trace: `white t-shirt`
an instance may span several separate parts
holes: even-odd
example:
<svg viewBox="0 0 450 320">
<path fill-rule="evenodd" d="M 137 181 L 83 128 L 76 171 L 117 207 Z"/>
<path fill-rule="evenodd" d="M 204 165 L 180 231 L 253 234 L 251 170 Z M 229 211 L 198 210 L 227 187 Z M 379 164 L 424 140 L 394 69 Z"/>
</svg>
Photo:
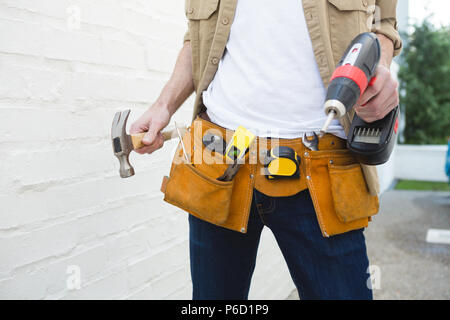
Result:
<svg viewBox="0 0 450 320">
<path fill-rule="evenodd" d="M 239 0 L 225 53 L 219 64 L 217 72 L 208 89 L 203 92 L 203 101 L 207 109 L 207 113 L 211 120 L 219 125 L 233 130 L 242 125 L 254 133 L 262 137 L 295 138 L 302 136 L 304 132 L 319 131 L 326 119 L 323 107 L 326 92 L 315 59 L 305 19 L 301 0 L 285 0 L 281 1 L 265 0 Z M 345 133 L 338 120 L 333 120 L 329 132 L 345 138 Z"/>
</svg>

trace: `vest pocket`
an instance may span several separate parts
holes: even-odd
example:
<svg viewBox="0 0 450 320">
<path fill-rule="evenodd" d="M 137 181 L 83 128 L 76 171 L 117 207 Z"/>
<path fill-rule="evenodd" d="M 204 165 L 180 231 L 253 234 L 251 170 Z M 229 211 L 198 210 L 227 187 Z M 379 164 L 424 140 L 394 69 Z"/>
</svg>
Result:
<svg viewBox="0 0 450 320">
<path fill-rule="evenodd" d="M 328 0 L 328 13 L 331 44 L 333 51 L 333 57 L 335 62 L 339 61 L 345 50 L 351 42 L 358 34 L 371 31 L 374 18 L 374 13 L 376 10 L 376 0 Z"/>
<path fill-rule="evenodd" d="M 375 5 L 375 0 L 328 0 L 329 2 L 341 11 L 352 11 L 357 10 L 362 11 L 366 11 L 369 6 L 374 5 Z"/>
<path fill-rule="evenodd" d="M 186 0 L 186 7 L 185 9 L 186 13 L 186 17 L 190 20 L 202 20 L 207 19 L 217 10 L 218 6 L 219 0 Z"/>
<path fill-rule="evenodd" d="M 186 16 L 189 20 L 189 30 L 191 35 L 191 39 L 197 40 L 203 40 L 212 39 L 214 35 L 217 21 L 218 9 L 219 0 L 186 0 Z"/>
<path fill-rule="evenodd" d="M 219 0 L 186 0 L 185 5 L 185 12 L 188 19 L 188 26 L 191 43 L 193 69 L 194 73 L 194 85 L 197 90 L 203 68 L 208 58 L 209 50 L 205 50 L 205 48 L 210 48 L 215 33 L 218 13 Z"/>
</svg>

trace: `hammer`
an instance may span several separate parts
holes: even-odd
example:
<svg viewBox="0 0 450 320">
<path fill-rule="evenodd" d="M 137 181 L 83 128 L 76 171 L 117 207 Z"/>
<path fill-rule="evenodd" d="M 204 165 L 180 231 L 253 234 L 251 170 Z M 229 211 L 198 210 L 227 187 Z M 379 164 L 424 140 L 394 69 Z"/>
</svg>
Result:
<svg viewBox="0 0 450 320">
<path fill-rule="evenodd" d="M 111 136 L 114 155 L 119 159 L 120 165 L 120 176 L 123 178 L 132 177 L 135 173 L 134 169 L 129 161 L 129 155 L 131 151 L 145 146 L 142 142 L 145 132 L 137 134 L 132 134 L 130 135 L 126 133 L 126 126 L 130 111 L 129 109 L 122 112 L 117 112 L 114 117 L 111 130 Z M 179 136 L 176 128 L 172 130 L 163 132 L 162 133 L 165 142 L 166 141 Z M 182 135 L 188 130 L 185 128 L 178 128 Z"/>
</svg>

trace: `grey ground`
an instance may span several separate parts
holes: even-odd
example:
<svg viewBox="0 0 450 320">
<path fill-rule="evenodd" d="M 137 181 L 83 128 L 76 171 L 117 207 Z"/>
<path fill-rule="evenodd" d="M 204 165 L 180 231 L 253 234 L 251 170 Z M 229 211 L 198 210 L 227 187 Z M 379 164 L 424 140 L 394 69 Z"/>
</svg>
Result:
<svg viewBox="0 0 450 320">
<path fill-rule="evenodd" d="M 391 190 L 382 195 L 380 212 L 372 221 L 365 233 L 370 264 L 378 266 L 381 273 L 380 289 L 374 289 L 374 299 L 450 299 L 450 244 L 432 244 L 425 241 L 428 229 L 450 229 L 450 192 L 407 191 Z M 298 294 L 295 290 L 287 299 L 292 300 L 298 299 Z"/>
</svg>

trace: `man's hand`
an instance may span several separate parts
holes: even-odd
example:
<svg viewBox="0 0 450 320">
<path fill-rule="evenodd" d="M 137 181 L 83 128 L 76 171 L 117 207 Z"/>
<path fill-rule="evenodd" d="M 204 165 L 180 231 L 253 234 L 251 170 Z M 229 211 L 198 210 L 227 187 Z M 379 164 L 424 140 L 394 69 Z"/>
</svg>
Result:
<svg viewBox="0 0 450 320">
<path fill-rule="evenodd" d="M 381 44 L 382 50 L 380 62 L 376 72 L 376 81 L 370 86 L 367 89 L 357 102 L 354 109 L 360 118 L 369 123 L 383 118 L 399 104 L 398 82 L 394 80 L 390 72 L 390 66 L 393 56 L 393 44 L 391 40 L 382 35 L 378 35 Z"/>
<path fill-rule="evenodd" d="M 166 127 L 169 124 L 171 116 L 170 113 L 166 107 L 155 104 L 145 112 L 144 112 L 140 118 L 131 125 L 130 130 L 130 134 L 134 134 L 138 133 L 147 132 L 143 138 L 142 143 L 146 146 L 139 149 L 134 150 L 140 154 L 151 153 L 159 149 L 163 146 L 164 139 L 161 133 L 162 129 Z"/>
</svg>

